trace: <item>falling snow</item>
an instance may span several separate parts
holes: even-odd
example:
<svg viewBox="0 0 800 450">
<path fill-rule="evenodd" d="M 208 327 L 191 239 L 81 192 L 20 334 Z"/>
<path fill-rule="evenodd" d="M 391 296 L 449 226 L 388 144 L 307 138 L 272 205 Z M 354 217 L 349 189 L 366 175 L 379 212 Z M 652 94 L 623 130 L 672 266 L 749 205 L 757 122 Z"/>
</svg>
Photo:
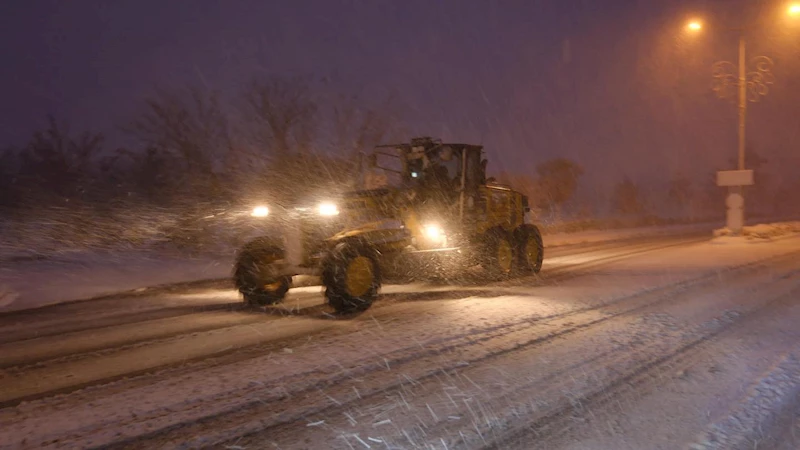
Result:
<svg viewBox="0 0 800 450">
<path fill-rule="evenodd" d="M 298 0 L 294 2 L 108 2 L 3 2 L 1 94 L 4 103 L 0 131 L 0 450 L 73 448 L 372 449 L 799 449 L 800 445 L 800 95 L 800 3 L 788 1 L 676 1 L 487 2 L 460 0 L 385 2 Z M 344 238 L 327 248 L 335 218 L 359 218 L 344 231 L 380 224 L 380 237 L 422 229 L 470 264 L 416 263 L 388 276 L 389 256 L 374 241 Z M 351 272 L 333 264 L 357 251 L 362 265 L 381 259 L 359 309 L 335 288 Z M 376 145 L 428 142 L 424 159 L 389 157 L 395 170 L 378 164 Z M 386 186 L 389 200 L 363 210 L 342 200 L 384 195 L 364 188 L 391 176 L 414 180 Z M 444 165 L 462 172 L 432 191 L 454 202 L 438 204 L 423 188 Z M 542 271 L 533 270 L 530 251 L 533 224 L 544 238 Z M 718 171 L 745 170 L 728 176 L 754 179 L 745 186 L 719 186 Z M 295 250 L 322 257 L 319 264 L 297 263 Z M 314 213 L 319 230 L 289 218 Z M 421 249 L 419 234 L 393 250 Z M 508 272 L 486 254 L 499 261 L 508 249 Z"/>
</svg>

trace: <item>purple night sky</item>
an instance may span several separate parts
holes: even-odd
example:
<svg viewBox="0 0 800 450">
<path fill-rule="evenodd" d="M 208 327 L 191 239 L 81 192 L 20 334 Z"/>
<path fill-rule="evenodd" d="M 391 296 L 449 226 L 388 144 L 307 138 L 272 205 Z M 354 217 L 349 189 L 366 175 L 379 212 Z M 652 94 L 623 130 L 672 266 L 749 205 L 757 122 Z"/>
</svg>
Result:
<svg viewBox="0 0 800 450">
<path fill-rule="evenodd" d="M 154 86 L 207 85 L 223 92 L 233 92 L 258 73 L 326 77 L 333 84 L 367 98 L 395 92 L 403 109 L 399 112 L 414 134 L 485 143 L 495 168 L 530 170 L 544 159 L 562 155 L 585 165 L 588 179 L 612 180 L 625 173 L 642 181 L 664 177 L 677 170 L 700 174 L 723 167 L 736 152 L 736 110 L 734 104 L 717 99 L 711 90 L 710 66 L 715 60 L 736 58 L 736 34 L 710 29 L 702 36 L 683 36 L 683 24 L 694 12 L 731 21 L 760 17 L 750 45 L 751 55 L 766 54 L 774 58 L 776 82 L 767 98 L 750 108 L 749 140 L 777 172 L 800 164 L 800 26 L 765 26 L 778 2 L 642 0 L 496 1 L 349 1 L 327 0 L 287 1 L 60 1 L 34 0 L 4 3 L 0 8 L 4 68 L 0 73 L 0 95 L 5 104 L 0 121 L 0 145 L 21 145 L 35 128 L 42 127 L 49 112 L 70 123 L 75 130 L 91 129 L 108 134 L 111 142 Z M 757 3 L 759 13 L 732 14 L 740 5 Z"/>
</svg>

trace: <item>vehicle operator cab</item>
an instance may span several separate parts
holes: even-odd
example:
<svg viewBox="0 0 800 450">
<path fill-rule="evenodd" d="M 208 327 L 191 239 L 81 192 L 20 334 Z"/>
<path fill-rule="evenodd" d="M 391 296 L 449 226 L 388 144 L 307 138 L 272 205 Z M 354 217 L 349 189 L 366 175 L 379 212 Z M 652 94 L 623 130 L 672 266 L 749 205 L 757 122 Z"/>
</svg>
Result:
<svg viewBox="0 0 800 450">
<path fill-rule="evenodd" d="M 436 201 L 457 209 L 456 213 L 463 218 L 464 212 L 472 209 L 478 199 L 478 188 L 486 183 L 486 160 L 481 159 L 483 146 L 452 143 L 446 143 L 426 137 L 412 139 L 410 144 L 381 145 L 376 147 L 373 153 L 366 158 L 368 162 L 364 179 L 364 189 L 390 188 L 409 189 L 415 191 L 421 196 L 423 201 Z"/>
</svg>

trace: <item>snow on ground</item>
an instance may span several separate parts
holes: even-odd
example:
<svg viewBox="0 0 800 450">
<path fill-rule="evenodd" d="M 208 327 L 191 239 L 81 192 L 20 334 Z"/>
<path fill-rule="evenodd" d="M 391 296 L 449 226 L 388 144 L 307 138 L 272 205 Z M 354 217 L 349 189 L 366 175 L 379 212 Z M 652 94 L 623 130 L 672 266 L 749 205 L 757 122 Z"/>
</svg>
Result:
<svg viewBox="0 0 800 450">
<path fill-rule="evenodd" d="M 173 252 L 167 253 L 130 249 L 116 251 L 74 250 L 51 256 L 45 259 L 27 258 L 9 259 L 7 255 L 0 259 L 0 312 L 32 308 L 55 303 L 98 296 L 166 284 L 225 278 L 231 274 L 234 249 L 204 256 L 182 257 Z M 713 224 L 699 224 L 607 230 L 595 230 L 570 233 L 557 233 L 543 236 L 547 248 L 639 238 L 651 236 L 663 236 L 712 230 Z M 800 232 L 800 222 L 787 222 L 745 227 L 752 237 L 769 236 L 773 239 L 781 234 Z M 728 238 L 721 235 L 715 239 L 718 244 Z"/>
<path fill-rule="evenodd" d="M 0 264 L 0 311 L 7 311 L 39 307 L 44 305 L 161 285 L 208 279 L 219 279 L 230 275 L 232 257 L 183 258 L 141 252 L 121 253 L 91 253 L 75 254 L 55 260 L 27 261 L 10 264 Z"/>
<path fill-rule="evenodd" d="M 598 230 L 590 230 L 571 233 L 557 233 L 544 235 L 544 241 L 545 247 L 554 247 L 619 240 L 653 236 L 661 236 L 685 233 L 700 232 L 712 229 L 718 223 L 700 223 L 696 224 L 661 226 L 644 227 L 620 229 Z"/>
<path fill-rule="evenodd" d="M 247 323 L 112 349 L 108 352 L 52 360 L 24 367 L 0 380 L 8 393 L 61 383 L 79 385 L 82 377 L 91 382 L 98 371 L 131 371 L 162 358 L 178 362 L 192 353 L 212 355 L 210 348 L 241 348 L 271 341 L 277 346 L 222 364 L 187 364 L 147 374 L 29 402 L 0 411 L 0 448 L 102 447 L 129 437 L 136 448 L 359 448 L 484 448 L 490 442 L 536 425 L 556 440 L 552 446 L 529 437 L 527 448 L 598 448 L 604 449 L 679 448 L 707 429 L 734 431 L 726 417 L 748 418 L 730 407 L 751 411 L 750 404 L 771 404 L 772 396 L 759 396 L 759 389 L 795 369 L 794 356 L 775 362 L 775 356 L 796 352 L 798 304 L 780 299 L 796 299 L 799 265 L 790 253 L 800 251 L 800 239 L 789 240 L 756 246 L 716 246 L 706 243 L 649 253 L 609 265 L 556 285 L 498 284 L 489 293 L 380 302 L 366 313 L 351 320 L 328 320 L 313 315 L 275 316 L 239 313 Z M 132 332 L 106 328 L 64 338 L 90 337 L 102 341 L 103 333 Z M 598 401 L 598 391 L 619 400 L 621 413 Z M 635 384 L 631 374 L 646 373 L 653 379 Z M 556 423 L 558 432 L 543 428 L 547 420 L 568 420 Z M 626 385 L 635 391 L 627 397 L 617 391 Z M 778 254 L 784 259 L 752 266 Z M 15 342 L 30 351 L 37 342 Z M 778 323 L 757 318 L 762 310 Z M 324 335 L 310 335 L 307 331 L 326 328 Z M 136 323 L 130 327 L 153 328 L 151 323 Z M 700 278 L 709 284 L 687 282 Z"/>
<path fill-rule="evenodd" d="M 693 450 L 727 450 L 752 448 L 765 438 L 763 429 L 765 424 L 769 424 L 775 421 L 781 414 L 787 403 L 792 401 L 800 392 L 800 362 L 795 355 L 789 354 L 780 358 L 780 362 L 770 369 L 767 373 L 752 384 L 747 395 L 734 411 L 713 423 L 697 442 L 690 447 Z"/>
<path fill-rule="evenodd" d="M 732 230 L 726 227 L 714 230 L 713 234 L 715 243 L 731 242 L 733 238 L 743 239 L 749 241 L 766 241 L 798 233 L 800 233 L 800 221 L 793 221 L 791 222 L 783 222 L 760 224 L 743 227 L 741 236 L 735 236 Z"/>
<path fill-rule="evenodd" d="M 72 300 L 81 299 L 166 284 L 224 278 L 230 276 L 234 252 L 232 248 L 227 254 L 221 252 L 211 256 L 180 257 L 174 253 L 166 254 L 156 251 L 113 251 L 75 250 L 51 256 L 45 259 L 25 258 L 0 260 L 0 312 L 31 308 Z M 560 233 L 544 236 L 545 246 L 549 248 L 562 246 L 694 232 L 711 229 L 709 224 L 689 225 Z"/>
</svg>

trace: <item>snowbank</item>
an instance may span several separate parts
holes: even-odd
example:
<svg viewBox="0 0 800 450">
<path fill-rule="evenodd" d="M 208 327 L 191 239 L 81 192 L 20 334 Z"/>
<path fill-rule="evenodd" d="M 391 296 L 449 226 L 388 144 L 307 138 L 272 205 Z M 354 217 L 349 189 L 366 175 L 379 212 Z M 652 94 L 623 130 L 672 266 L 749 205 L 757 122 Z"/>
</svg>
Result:
<svg viewBox="0 0 800 450">
<path fill-rule="evenodd" d="M 76 253 L 53 260 L 29 260 L 0 265 L 0 311 L 8 311 L 33 308 L 55 303 L 88 298 L 149 287 L 208 279 L 218 279 L 230 276 L 232 257 L 183 258 L 146 252 L 112 253 L 87 253 Z"/>
<path fill-rule="evenodd" d="M 88 253 L 114 253 L 121 254 L 142 252 L 165 253 L 178 256 L 205 254 L 225 254 L 238 247 L 253 233 L 263 234 L 266 228 L 264 223 L 250 220 L 239 211 L 234 211 L 201 217 L 186 218 L 169 211 L 146 209 L 133 209 L 100 214 L 92 211 L 65 211 L 60 215 L 51 210 L 15 218 L 0 218 L 0 264 L 31 260 L 74 258 Z"/>
<path fill-rule="evenodd" d="M 710 230 L 719 223 L 699 223 L 701 224 L 655 226 L 621 229 L 597 230 L 574 232 L 544 233 L 543 238 L 545 247 L 557 247 L 561 246 L 613 241 L 646 237 L 655 236 L 663 236 L 687 233 L 711 231 Z"/>
<path fill-rule="evenodd" d="M 794 221 L 792 222 L 781 222 L 748 226 L 743 227 L 742 236 L 735 236 L 731 229 L 726 227 L 714 230 L 713 234 L 715 243 L 738 242 L 744 241 L 751 242 L 759 242 L 770 241 L 779 238 L 800 233 L 800 221 Z"/>
</svg>

